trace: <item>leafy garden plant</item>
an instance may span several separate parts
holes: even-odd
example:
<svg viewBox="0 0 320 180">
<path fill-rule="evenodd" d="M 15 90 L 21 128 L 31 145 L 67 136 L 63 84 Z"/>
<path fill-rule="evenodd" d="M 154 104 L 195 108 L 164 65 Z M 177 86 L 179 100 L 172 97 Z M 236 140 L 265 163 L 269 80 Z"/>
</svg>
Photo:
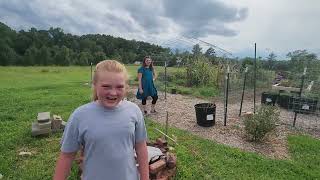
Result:
<svg viewBox="0 0 320 180">
<path fill-rule="evenodd" d="M 259 108 L 257 113 L 251 116 L 245 117 L 244 121 L 245 129 L 247 135 L 250 140 L 258 142 L 262 140 L 266 135 L 267 134 L 272 131 L 276 128 L 276 125 L 279 121 L 280 112 L 278 108 L 279 107 L 274 106 L 264 105 Z"/>
</svg>

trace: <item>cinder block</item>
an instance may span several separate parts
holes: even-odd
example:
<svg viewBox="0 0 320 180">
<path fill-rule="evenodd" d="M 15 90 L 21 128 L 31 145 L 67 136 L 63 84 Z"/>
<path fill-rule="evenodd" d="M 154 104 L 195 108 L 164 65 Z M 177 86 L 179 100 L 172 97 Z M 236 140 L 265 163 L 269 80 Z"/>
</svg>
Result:
<svg viewBox="0 0 320 180">
<path fill-rule="evenodd" d="M 161 159 L 155 162 L 150 165 L 149 166 L 149 172 L 152 174 L 156 174 L 166 167 L 166 161 L 163 159 Z"/>
<path fill-rule="evenodd" d="M 177 159 L 175 155 L 173 153 L 169 153 L 168 156 L 167 163 L 167 167 L 171 169 L 175 167 L 176 167 L 176 163 Z"/>
<path fill-rule="evenodd" d="M 43 122 L 47 122 L 50 121 L 50 112 L 40 112 L 42 113 L 38 113 L 37 119 L 39 123 Z"/>
<path fill-rule="evenodd" d="M 39 124 L 35 122 L 33 123 L 32 124 L 32 136 L 43 135 L 47 135 L 51 133 L 51 126 L 50 128 L 40 129 L 38 125 Z"/>
<path fill-rule="evenodd" d="M 51 127 L 53 131 L 58 130 L 62 129 L 61 128 L 62 120 L 61 116 L 54 115 L 53 114 L 52 125 Z"/>
<path fill-rule="evenodd" d="M 64 130 L 65 126 L 66 126 L 67 122 L 63 121 L 61 123 L 61 127 L 60 128 Z"/>
<path fill-rule="evenodd" d="M 50 130 L 54 133 L 63 132 L 63 129 L 52 129 Z"/>
<path fill-rule="evenodd" d="M 51 129 L 52 124 L 51 123 L 53 122 L 49 121 L 48 122 L 44 122 L 38 123 L 40 122 L 35 122 L 40 129 Z"/>
<path fill-rule="evenodd" d="M 61 116 L 57 115 L 53 115 L 53 119 L 56 120 L 62 120 Z"/>
<path fill-rule="evenodd" d="M 167 146 L 167 141 L 161 138 L 157 138 L 156 140 L 156 144 L 157 144 L 162 147 Z"/>
<path fill-rule="evenodd" d="M 157 180 L 173 180 L 175 175 L 176 175 L 176 167 L 172 169 L 165 169 L 159 172 L 156 177 Z"/>
</svg>

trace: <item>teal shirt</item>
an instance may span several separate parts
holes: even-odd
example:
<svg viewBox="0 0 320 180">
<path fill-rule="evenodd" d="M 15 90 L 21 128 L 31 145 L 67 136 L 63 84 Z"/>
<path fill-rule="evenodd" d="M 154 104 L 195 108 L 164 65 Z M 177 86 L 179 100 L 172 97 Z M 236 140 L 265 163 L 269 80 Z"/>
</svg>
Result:
<svg viewBox="0 0 320 180">
<path fill-rule="evenodd" d="M 139 99 L 144 99 L 148 97 L 149 96 L 157 96 L 157 90 L 154 84 L 153 77 L 153 72 L 150 68 L 140 67 L 137 72 L 142 74 L 141 84 L 142 83 L 143 94 L 140 94 L 139 89 L 138 90 L 136 96 Z"/>
</svg>

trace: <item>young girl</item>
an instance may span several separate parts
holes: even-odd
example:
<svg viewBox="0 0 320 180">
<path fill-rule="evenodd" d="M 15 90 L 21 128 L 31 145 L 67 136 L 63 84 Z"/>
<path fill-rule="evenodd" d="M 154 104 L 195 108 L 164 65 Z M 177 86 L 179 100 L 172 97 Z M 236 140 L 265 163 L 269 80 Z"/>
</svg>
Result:
<svg viewBox="0 0 320 180">
<path fill-rule="evenodd" d="M 148 56 L 147 56 L 143 59 L 143 63 L 142 65 L 138 70 L 138 76 L 139 86 L 136 97 L 142 100 L 142 108 L 145 114 L 149 113 L 148 112 L 146 106 L 146 101 L 148 96 L 152 96 L 151 113 L 155 113 L 156 112 L 155 107 L 158 97 L 157 93 L 157 89 L 155 88 L 154 81 L 156 78 L 155 71 L 152 62 L 151 58 Z"/>
<path fill-rule="evenodd" d="M 82 179 L 86 180 L 99 180 L 103 179 L 126 180 L 135 180 L 139 179 L 144 180 L 149 180 L 149 172 L 147 159 L 146 132 L 143 116 L 138 106 L 128 101 L 123 100 L 128 87 L 127 83 L 128 75 L 125 66 L 116 61 L 112 60 L 106 60 L 97 64 L 94 74 L 93 81 L 93 99 L 94 101 L 79 107 L 72 113 L 69 119 L 62 138 L 61 152 L 56 166 L 54 180 L 67 179 L 74 159 L 77 152 L 83 147 L 84 158 Z M 136 166 L 134 151 L 135 150 L 137 155 L 138 169 Z"/>
</svg>

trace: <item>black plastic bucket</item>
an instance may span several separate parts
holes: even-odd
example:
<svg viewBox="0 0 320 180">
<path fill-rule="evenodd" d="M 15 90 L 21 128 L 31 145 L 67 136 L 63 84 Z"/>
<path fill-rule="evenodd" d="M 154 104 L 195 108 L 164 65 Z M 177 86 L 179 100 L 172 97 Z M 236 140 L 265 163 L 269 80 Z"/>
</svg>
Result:
<svg viewBox="0 0 320 180">
<path fill-rule="evenodd" d="M 216 109 L 216 105 L 211 103 L 199 103 L 201 104 L 197 104 L 193 107 L 195 107 L 197 123 L 199 126 L 208 127 L 215 125 L 215 119 Z"/>
</svg>

